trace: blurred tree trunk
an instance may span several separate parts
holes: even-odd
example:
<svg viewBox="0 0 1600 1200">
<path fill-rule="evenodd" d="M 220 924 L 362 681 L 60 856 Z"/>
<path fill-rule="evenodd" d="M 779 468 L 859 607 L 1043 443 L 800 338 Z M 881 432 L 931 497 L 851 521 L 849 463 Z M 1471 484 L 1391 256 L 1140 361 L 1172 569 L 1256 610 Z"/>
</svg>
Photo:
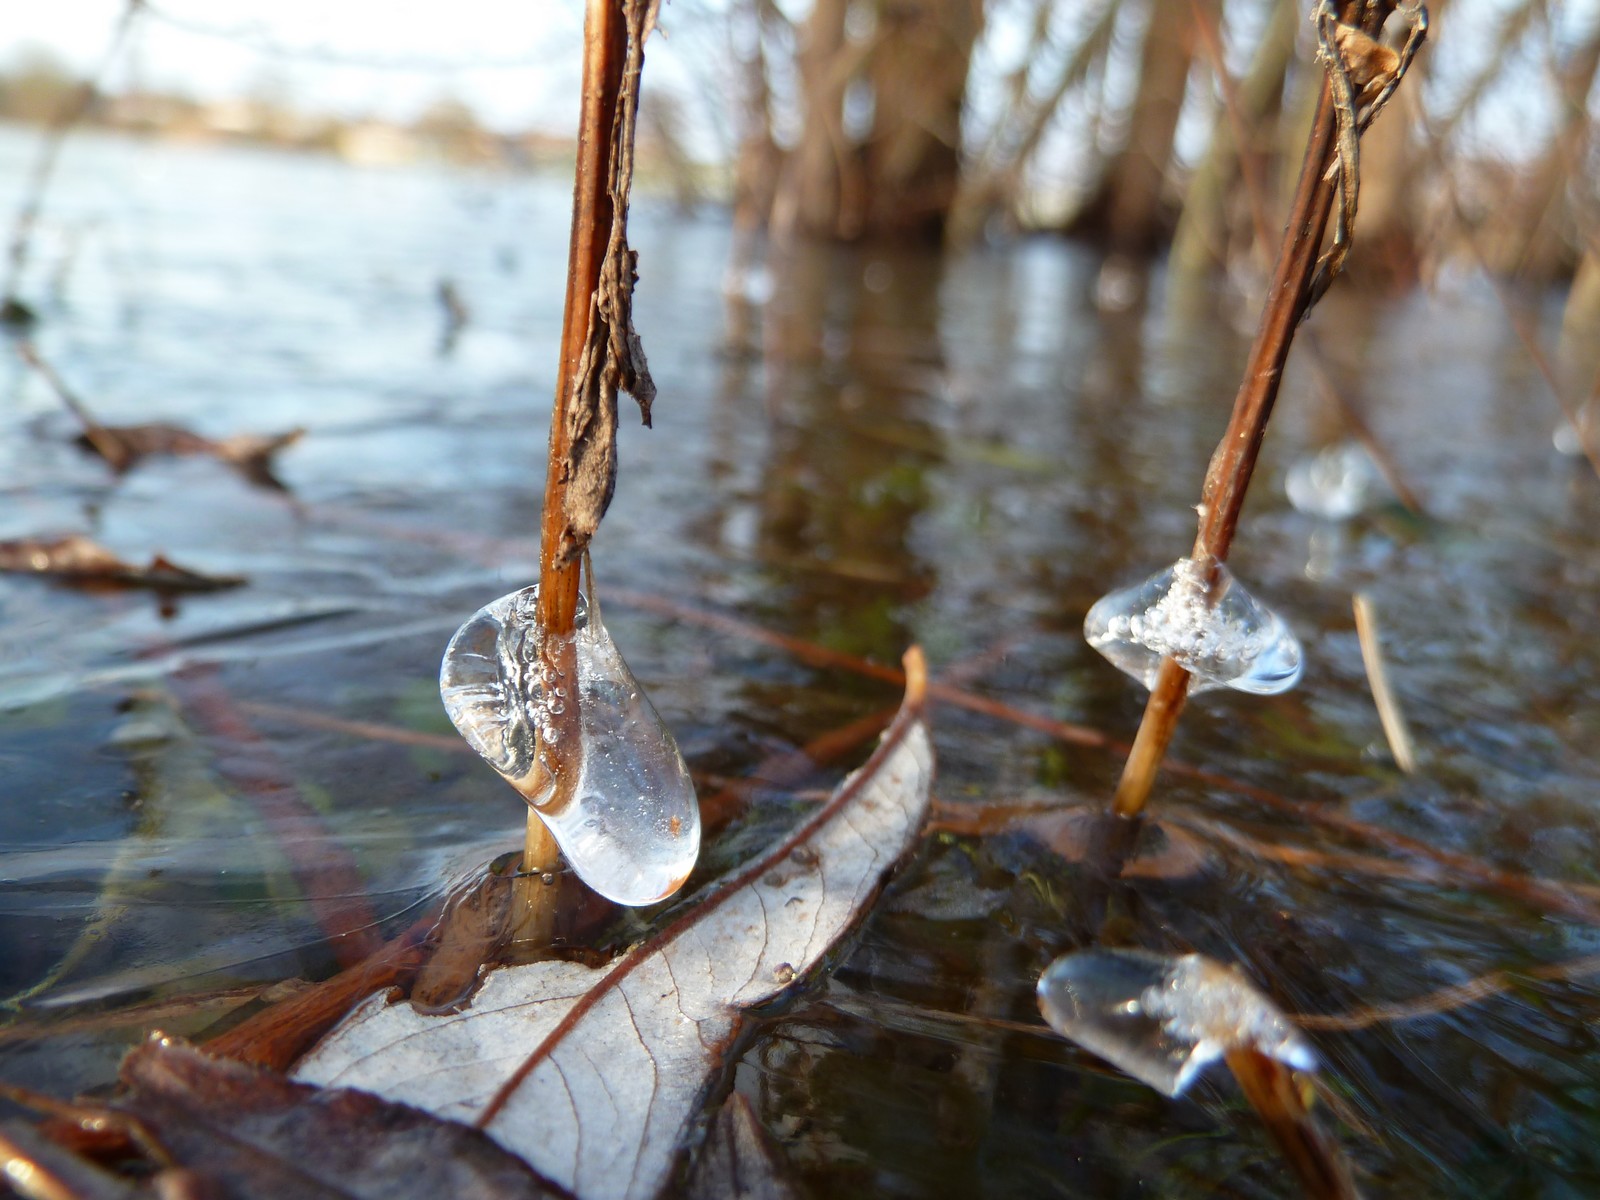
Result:
<svg viewBox="0 0 1600 1200">
<path fill-rule="evenodd" d="M 1563 311 L 1559 357 L 1569 394 L 1580 404 L 1592 405 L 1595 392 L 1600 383 L 1600 249 L 1592 240 L 1587 243 L 1573 279 Z M 1600 412 L 1590 412 L 1590 420 L 1600 420 Z"/>
<path fill-rule="evenodd" d="M 1236 243 L 1249 247 L 1257 236 L 1252 208 L 1258 202 L 1265 208 L 1274 191 L 1267 183 L 1277 144 L 1275 130 L 1283 109 L 1283 93 L 1302 18 L 1297 5 L 1289 0 L 1276 0 L 1249 70 L 1236 89 L 1236 120 L 1224 110 L 1217 117 L 1205 155 L 1188 186 L 1174 239 L 1171 260 L 1174 273 L 1204 274 L 1226 265 Z M 1241 191 L 1254 181 L 1261 194 L 1254 199 Z M 1263 212 L 1269 234 L 1282 222 Z"/>
<path fill-rule="evenodd" d="M 1108 164 L 1097 194 L 1069 223 L 1067 233 L 1103 241 L 1111 252 L 1140 257 L 1151 254 L 1163 244 L 1173 227 L 1174 211 L 1166 196 L 1166 185 L 1174 148 L 1175 136 L 1196 46 L 1196 6 L 1213 22 L 1220 0 L 1151 0 L 1149 18 L 1142 42 L 1139 83 L 1128 119 L 1128 133 L 1124 144 Z"/>
<path fill-rule="evenodd" d="M 960 122 L 972 50 L 984 23 L 982 0 L 817 0 L 799 38 L 796 58 L 804 111 L 801 135 L 785 165 L 772 221 L 775 231 L 841 240 L 862 238 L 939 240 L 960 180 Z M 875 31 L 855 40 L 848 35 L 848 20 L 853 8 L 875 14 Z M 847 100 L 857 114 L 872 113 L 864 138 L 852 138 L 846 119 Z"/>
<path fill-rule="evenodd" d="M 1600 20 L 1596 21 L 1587 40 L 1575 47 L 1569 60 L 1556 74 L 1561 108 L 1556 134 L 1542 159 L 1525 175 L 1514 202 L 1499 209 L 1495 242 L 1501 247 L 1491 265 L 1507 273 L 1540 280 L 1569 275 L 1575 266 L 1577 231 L 1580 220 L 1575 211 L 1594 201 L 1594 180 L 1584 165 L 1591 147 L 1589 101 L 1600 71 Z M 1572 188 L 1585 189 L 1583 198 L 1572 195 Z"/>
<path fill-rule="evenodd" d="M 767 225 L 771 217 L 782 155 L 772 129 L 772 99 L 767 60 L 766 39 L 768 26 L 784 22 L 771 0 L 746 0 L 735 9 L 734 54 L 740 61 L 744 87 L 740 116 L 741 122 L 733 172 L 733 222 L 736 234 L 746 237 Z"/>
<path fill-rule="evenodd" d="M 853 198 L 847 206 L 847 192 L 852 198 L 860 191 L 852 177 L 855 164 L 846 144 L 843 120 L 844 99 L 852 77 L 851 49 L 846 36 L 846 22 L 851 0 L 814 0 L 814 7 L 801 32 L 795 54 L 804 116 L 800 137 L 785 166 L 773 222 L 781 233 L 797 232 L 823 238 L 850 238 L 858 227 Z"/>
<path fill-rule="evenodd" d="M 1069 95 L 1082 88 L 1096 71 L 1103 71 L 1122 0 L 1106 0 L 1084 28 L 1051 85 L 1037 96 L 1030 94 L 1028 85 L 1031 63 L 1048 52 L 1052 37 L 1053 6 L 1049 0 L 1039 0 L 1026 50 L 1008 80 L 1008 102 L 984 145 L 965 166 L 947 223 L 946 240 L 957 245 L 971 241 L 998 215 L 1014 220 L 1021 201 L 1027 171 L 1049 127 Z"/>
<path fill-rule="evenodd" d="M 882 0 L 878 12 L 878 31 L 868 69 L 874 104 L 872 130 L 864 148 L 867 233 L 879 237 L 939 242 L 957 191 L 961 172 L 961 119 L 972 50 L 983 25 L 983 0 Z"/>
</svg>

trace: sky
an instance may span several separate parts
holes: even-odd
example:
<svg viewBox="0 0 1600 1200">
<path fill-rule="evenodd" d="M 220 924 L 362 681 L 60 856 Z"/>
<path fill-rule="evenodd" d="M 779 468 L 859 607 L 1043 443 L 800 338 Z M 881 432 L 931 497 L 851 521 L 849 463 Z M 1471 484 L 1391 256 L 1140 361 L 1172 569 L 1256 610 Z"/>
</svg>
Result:
<svg viewBox="0 0 1600 1200">
<path fill-rule="evenodd" d="M 295 96 L 304 107 L 351 115 L 370 113 L 405 119 L 447 94 L 468 101 L 491 126 L 508 129 L 535 127 L 556 129 L 575 124 L 583 5 L 570 0 L 379 0 L 151 0 L 107 84 L 112 91 L 133 72 L 148 86 L 184 91 L 202 98 L 219 98 L 268 89 Z M 124 0 L 50 0 L 46 3 L 9 3 L 0 30 L 0 64 L 30 44 L 47 49 L 79 70 L 91 70 L 102 58 Z"/>
<path fill-rule="evenodd" d="M 534 128 L 561 134 L 576 128 L 583 0 L 364 0 L 147 0 L 147 7 L 105 85 L 114 92 L 130 80 L 211 99 L 265 93 L 291 97 L 304 109 L 347 116 L 375 115 L 406 120 L 445 96 L 465 100 L 490 126 L 507 131 Z M 723 0 L 681 0 L 663 5 L 662 36 L 651 40 L 649 77 L 656 87 L 688 102 L 691 151 L 704 158 L 720 158 L 730 137 L 727 102 L 717 90 L 730 58 L 718 23 L 704 17 L 725 7 Z M 0 25 L 0 65 L 30 44 L 46 48 L 82 72 L 98 65 L 125 0 L 4 0 L 7 11 Z M 1477 135 L 1505 154 L 1540 143 L 1552 116 L 1540 46 L 1524 47 L 1528 60 L 1484 103 Z M 1512 0 L 1454 0 L 1428 49 L 1430 88 L 1449 92 L 1450 80 L 1471 77 L 1474 60 L 1493 50 L 1491 34 Z M 975 75 L 1002 79 L 1024 29 L 1007 0 L 991 0 L 991 27 L 978 59 L 991 68 Z M 1556 40 L 1576 38 L 1597 19 L 1597 0 L 1568 0 L 1552 10 Z M 969 97 L 981 129 L 987 93 L 979 80 Z M 804 0 L 782 0 L 783 6 L 803 16 Z M 1185 145 L 1205 136 L 1201 128 L 1186 131 Z"/>
</svg>

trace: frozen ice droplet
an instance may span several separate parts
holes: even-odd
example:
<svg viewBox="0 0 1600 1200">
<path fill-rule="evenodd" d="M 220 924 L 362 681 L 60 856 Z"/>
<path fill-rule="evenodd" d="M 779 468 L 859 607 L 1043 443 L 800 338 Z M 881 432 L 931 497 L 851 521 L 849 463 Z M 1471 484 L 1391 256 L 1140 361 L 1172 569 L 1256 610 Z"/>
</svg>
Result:
<svg viewBox="0 0 1600 1200">
<path fill-rule="evenodd" d="M 1182 1092 L 1205 1067 L 1234 1049 L 1249 1048 L 1299 1070 L 1315 1070 L 1317 1057 L 1299 1029 L 1238 970 L 1194 953 L 1175 958 L 1141 950 L 1097 949 L 1063 955 L 1046 970 L 1038 983 L 1038 1002 L 1045 1019 L 1058 1032 L 1150 1086 L 1172 1097 Z"/>
<path fill-rule="evenodd" d="M 1358 442 L 1345 442 L 1297 459 L 1290 467 L 1285 478 L 1285 491 L 1292 505 L 1298 510 L 1313 516 L 1334 520 L 1346 519 L 1362 511 L 1371 501 L 1382 479 L 1370 455 Z"/>
<path fill-rule="evenodd" d="M 1084 626 L 1087 643 L 1148 688 L 1153 687 L 1162 657 L 1171 657 L 1192 674 L 1191 693 L 1224 686 L 1259 694 L 1273 694 L 1290 689 L 1300 677 L 1302 661 L 1301 645 L 1277 614 L 1257 601 L 1219 563 L 1216 586 L 1208 597 L 1204 570 L 1188 558 L 1136 585 L 1104 596 L 1088 611 Z"/>
<path fill-rule="evenodd" d="M 1600 433 L 1600 417 L 1593 402 L 1581 407 L 1576 416 L 1576 424 L 1566 419 L 1557 425 L 1552 434 L 1552 443 L 1558 453 L 1566 457 L 1576 457 L 1585 454 L 1585 444 L 1594 442 Z"/>
<path fill-rule="evenodd" d="M 700 818 L 694 789 L 678 747 L 603 627 L 580 600 L 574 646 L 578 677 L 548 695 L 541 683 L 535 605 L 537 589 L 531 587 L 502 598 L 480 610 L 452 637 L 441 666 L 440 685 L 445 708 L 463 737 L 525 797 L 550 830 L 574 871 L 594 890 L 620 904 L 641 905 L 657 902 L 677 890 L 693 869 L 700 845 Z M 540 760 L 539 741 L 555 742 L 556 718 L 576 704 L 578 747 L 561 758 L 576 774 L 559 787 Z"/>
</svg>

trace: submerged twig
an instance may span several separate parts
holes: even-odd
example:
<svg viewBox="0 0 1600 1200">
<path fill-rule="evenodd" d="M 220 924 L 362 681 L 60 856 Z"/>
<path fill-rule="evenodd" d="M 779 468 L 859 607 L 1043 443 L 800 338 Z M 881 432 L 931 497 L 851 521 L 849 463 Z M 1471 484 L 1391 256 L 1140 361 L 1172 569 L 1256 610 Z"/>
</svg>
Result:
<svg viewBox="0 0 1600 1200">
<path fill-rule="evenodd" d="M 1190 558 L 1214 586 L 1231 546 L 1296 328 L 1323 292 L 1343 259 L 1343 252 L 1318 257 L 1337 192 L 1353 204 L 1354 182 L 1341 179 L 1357 170 L 1349 145 L 1341 145 L 1335 77 L 1347 86 L 1349 66 L 1337 55 L 1324 64 L 1328 70 L 1313 122 L 1285 236 L 1227 429 L 1210 462 L 1202 494 L 1198 532 Z M 1111 807 L 1120 817 L 1135 818 L 1142 811 L 1188 695 L 1190 675 L 1169 657 L 1162 662 Z M 1394 4 L 1346 5 L 1346 15 L 1361 22 L 1362 36 L 1376 36 Z M 1351 212 L 1342 217 L 1346 240 Z"/>
</svg>

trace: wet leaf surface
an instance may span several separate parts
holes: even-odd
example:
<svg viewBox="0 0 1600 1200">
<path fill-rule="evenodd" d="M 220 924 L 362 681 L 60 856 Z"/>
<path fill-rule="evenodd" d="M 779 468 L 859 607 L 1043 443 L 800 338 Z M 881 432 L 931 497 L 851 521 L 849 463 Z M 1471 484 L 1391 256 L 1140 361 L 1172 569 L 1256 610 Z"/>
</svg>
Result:
<svg viewBox="0 0 1600 1200">
<path fill-rule="evenodd" d="M 316 1088 L 293 1083 L 269 1070 L 212 1057 L 173 1039 L 153 1038 L 130 1053 L 120 1070 L 127 1092 L 115 1102 L 117 1110 L 137 1119 L 175 1161 L 221 1195 L 239 1200 L 352 1197 L 391 1200 L 451 1197 L 467 1200 L 566 1196 L 478 1131 L 360 1091 Z"/>
<path fill-rule="evenodd" d="M 683 1145 L 686 1132 L 724 1064 L 748 1009 L 779 996 L 820 963 L 844 933 L 859 921 L 889 872 L 916 841 L 929 798 L 933 753 L 915 696 L 902 711 L 867 764 L 846 780 L 818 812 L 765 853 L 692 902 L 681 916 L 607 967 L 552 961 L 491 971 L 463 1013 L 430 1017 L 380 994 L 371 998 L 299 1063 L 296 1078 L 329 1086 L 358 1087 L 462 1121 L 474 1122 L 544 1173 L 585 1197 L 652 1197 L 661 1190 Z"/>
<path fill-rule="evenodd" d="M 796 1185 L 778 1147 L 759 1121 L 746 1097 L 736 1091 L 728 1096 L 711 1123 L 685 1190 L 688 1200 L 803 1200 L 805 1193 Z"/>
</svg>

